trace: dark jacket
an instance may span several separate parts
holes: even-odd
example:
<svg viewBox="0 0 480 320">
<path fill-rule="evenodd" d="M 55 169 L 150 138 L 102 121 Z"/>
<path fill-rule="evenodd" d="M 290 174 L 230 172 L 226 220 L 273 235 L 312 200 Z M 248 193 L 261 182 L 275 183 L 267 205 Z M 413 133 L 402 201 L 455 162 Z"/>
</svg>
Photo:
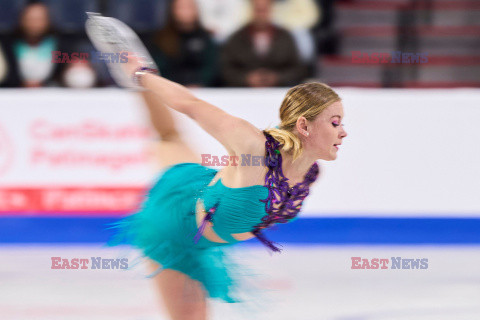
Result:
<svg viewBox="0 0 480 320">
<path fill-rule="evenodd" d="M 217 63 L 217 48 L 210 36 L 209 33 L 202 29 L 198 29 L 192 32 L 178 34 L 178 54 L 173 56 L 167 54 L 160 49 L 154 42 L 151 48 L 152 57 L 158 66 L 162 76 L 172 81 L 185 85 L 190 85 L 197 84 L 203 86 L 212 86 L 216 83 L 218 70 Z"/>
<path fill-rule="evenodd" d="M 287 30 L 276 26 L 272 26 L 273 38 L 269 50 L 265 56 L 259 56 L 255 53 L 252 35 L 252 26 L 248 24 L 233 34 L 228 40 L 223 48 L 221 58 L 222 74 L 224 82 L 228 86 L 244 87 L 248 85 L 246 81 L 246 75 L 251 71 L 262 68 L 277 72 L 279 76 L 279 81 L 278 86 L 290 86 L 295 85 L 302 81 L 306 75 L 306 68 L 300 60 L 297 47 L 293 38 Z"/>
</svg>

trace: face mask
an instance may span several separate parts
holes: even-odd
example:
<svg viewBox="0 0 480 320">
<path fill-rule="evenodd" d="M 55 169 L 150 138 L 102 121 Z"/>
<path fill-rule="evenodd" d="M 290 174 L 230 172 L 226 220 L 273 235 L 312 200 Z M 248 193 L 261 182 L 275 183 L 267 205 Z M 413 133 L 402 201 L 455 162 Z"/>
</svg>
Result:
<svg viewBox="0 0 480 320">
<path fill-rule="evenodd" d="M 91 68 L 80 66 L 76 67 L 76 66 L 68 69 L 64 74 L 63 79 L 66 86 L 73 88 L 90 88 L 94 86 L 96 81 L 96 76 L 95 72 Z"/>
</svg>

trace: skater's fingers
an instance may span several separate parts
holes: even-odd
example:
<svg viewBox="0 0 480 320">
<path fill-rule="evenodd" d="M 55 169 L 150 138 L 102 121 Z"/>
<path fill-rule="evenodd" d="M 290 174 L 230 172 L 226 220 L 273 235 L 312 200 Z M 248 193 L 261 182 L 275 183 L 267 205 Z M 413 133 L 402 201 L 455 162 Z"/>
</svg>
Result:
<svg viewBox="0 0 480 320">
<path fill-rule="evenodd" d="M 127 54 L 127 63 L 122 66 L 123 67 L 122 69 L 126 72 L 128 76 L 132 76 L 134 72 L 138 70 L 142 65 L 142 59 L 134 53 L 132 52 L 126 52 Z"/>
</svg>

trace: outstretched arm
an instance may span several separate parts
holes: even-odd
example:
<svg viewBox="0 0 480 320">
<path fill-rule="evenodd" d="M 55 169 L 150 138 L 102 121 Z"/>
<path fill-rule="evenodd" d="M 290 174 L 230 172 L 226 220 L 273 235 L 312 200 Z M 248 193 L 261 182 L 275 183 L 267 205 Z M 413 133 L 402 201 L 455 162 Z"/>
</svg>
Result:
<svg viewBox="0 0 480 320">
<path fill-rule="evenodd" d="M 264 147 L 264 137 L 260 130 L 245 120 L 231 115 L 221 109 L 194 96 L 188 89 L 181 85 L 156 75 L 147 73 L 141 76 L 140 80 L 143 87 L 155 93 L 162 101 L 165 105 L 186 115 L 196 121 L 205 131 L 211 135 L 223 145 L 231 155 L 257 150 Z"/>
</svg>

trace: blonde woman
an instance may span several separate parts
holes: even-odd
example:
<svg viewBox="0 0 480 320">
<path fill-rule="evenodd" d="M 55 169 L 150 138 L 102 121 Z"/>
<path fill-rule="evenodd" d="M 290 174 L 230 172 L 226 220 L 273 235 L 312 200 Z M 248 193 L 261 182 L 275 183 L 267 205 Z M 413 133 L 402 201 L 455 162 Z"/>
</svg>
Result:
<svg viewBox="0 0 480 320">
<path fill-rule="evenodd" d="M 207 319 L 207 297 L 221 299 L 227 302 L 239 302 L 233 294 L 235 289 L 235 270 L 231 270 L 221 248 L 255 237 L 273 251 L 281 250 L 263 235 L 262 230 L 278 223 L 286 223 L 296 218 L 312 184 L 320 173 L 316 160 L 321 159 L 329 161 L 336 159 L 339 146 L 347 135 L 342 124 L 344 114 L 341 99 L 330 87 L 321 83 L 302 84 L 289 89 L 280 107 L 280 126 L 261 131 L 247 121 L 233 116 L 214 106 L 197 98 L 185 87 L 158 76 L 151 59 L 132 31 L 118 20 L 93 15 L 87 25 L 87 32 L 97 48 L 109 52 L 134 51 L 137 56 L 129 55 L 129 63 L 112 67 L 112 73 L 118 82 L 125 86 L 140 89 L 149 109 L 152 121 L 162 140 L 161 151 L 163 172 L 150 191 L 140 211 L 122 220 L 116 225 L 118 241 L 126 242 L 140 249 L 150 260 L 163 301 L 172 319 Z M 222 171 L 202 166 L 200 157 L 192 152 L 176 130 L 170 108 L 187 115 L 221 143 L 231 157 L 243 154 L 265 157 L 264 166 L 227 166 Z"/>
</svg>

